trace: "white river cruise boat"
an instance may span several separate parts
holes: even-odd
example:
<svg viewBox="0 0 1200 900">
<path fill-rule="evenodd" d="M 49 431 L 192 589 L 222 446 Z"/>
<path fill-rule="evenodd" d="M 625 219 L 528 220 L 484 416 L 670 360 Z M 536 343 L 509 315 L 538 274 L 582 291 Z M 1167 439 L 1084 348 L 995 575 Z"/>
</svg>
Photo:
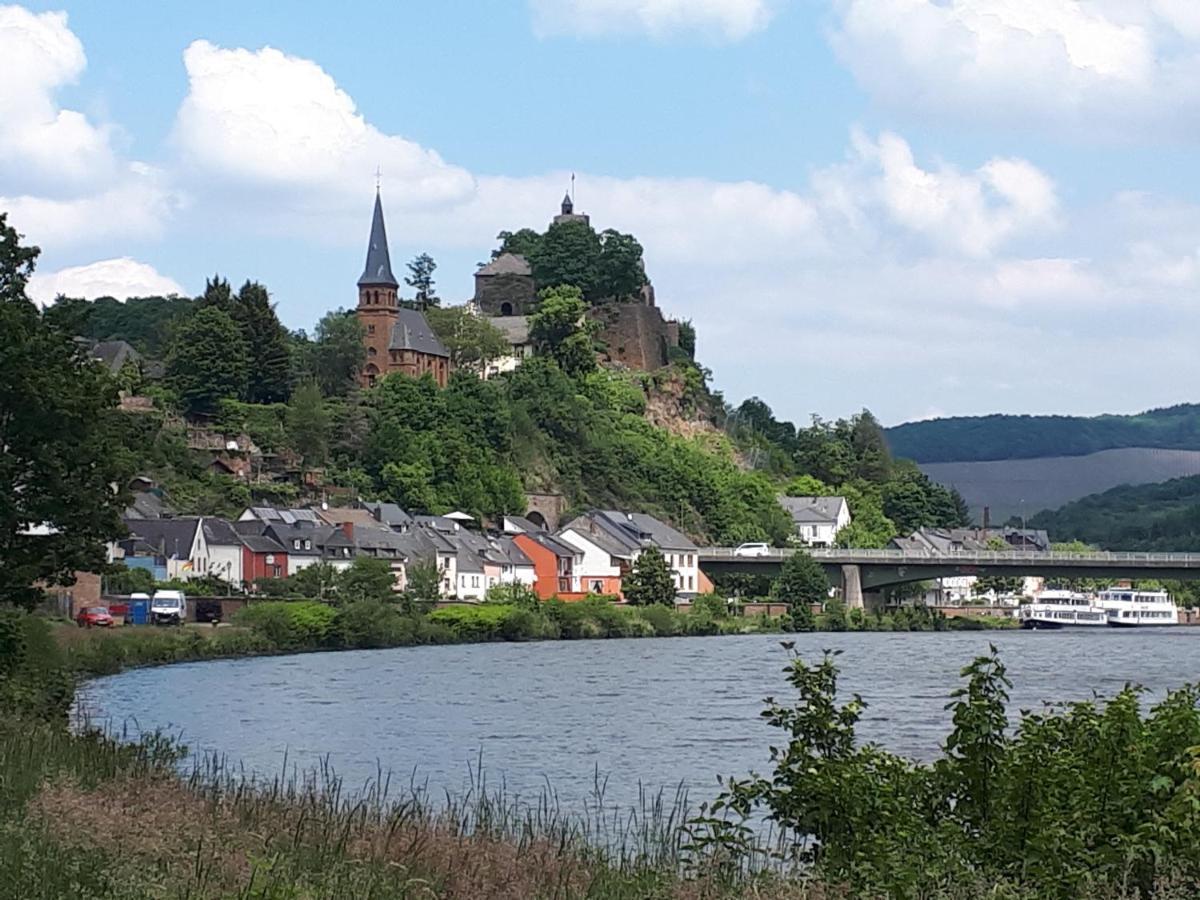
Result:
<svg viewBox="0 0 1200 900">
<path fill-rule="evenodd" d="M 1097 604 L 1104 608 L 1109 626 L 1121 628 L 1134 627 L 1152 627 L 1173 626 L 1178 624 L 1178 611 L 1174 601 L 1166 591 L 1151 591 L 1128 588 L 1114 588 L 1100 592 L 1097 598 Z"/>
<path fill-rule="evenodd" d="M 1034 602 L 1020 606 L 1017 616 L 1022 628 L 1034 630 L 1052 630 L 1067 627 L 1105 627 L 1107 619 L 1106 610 L 1084 595 L 1064 590 L 1046 590 Z"/>
</svg>

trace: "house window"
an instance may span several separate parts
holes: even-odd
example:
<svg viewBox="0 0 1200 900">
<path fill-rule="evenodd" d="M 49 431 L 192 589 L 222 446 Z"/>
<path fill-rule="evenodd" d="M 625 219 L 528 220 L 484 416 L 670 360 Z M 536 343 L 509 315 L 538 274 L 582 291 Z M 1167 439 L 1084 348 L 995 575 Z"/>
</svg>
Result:
<svg viewBox="0 0 1200 900">
<path fill-rule="evenodd" d="M 311 540 L 304 540 L 304 550 L 312 550 L 312 544 Z"/>
<path fill-rule="evenodd" d="M 694 590 L 694 576 L 689 575 L 687 580 L 688 582 L 688 590 L 690 591 Z"/>
<path fill-rule="evenodd" d="M 598 594 L 604 592 L 604 583 L 600 580 L 593 580 L 590 585 L 590 592 Z"/>
<path fill-rule="evenodd" d="M 295 539 L 293 542 L 293 548 L 297 550 L 299 550 L 301 546 L 301 543 L 299 539 Z"/>
</svg>

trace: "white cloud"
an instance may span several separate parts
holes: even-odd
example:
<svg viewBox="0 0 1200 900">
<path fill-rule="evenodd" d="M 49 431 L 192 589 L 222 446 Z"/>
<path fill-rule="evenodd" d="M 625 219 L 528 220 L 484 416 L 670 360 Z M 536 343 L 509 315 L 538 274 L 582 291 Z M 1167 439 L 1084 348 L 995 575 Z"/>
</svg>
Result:
<svg viewBox="0 0 1200 900">
<path fill-rule="evenodd" d="M 94 262 L 90 264 L 65 268 L 55 272 L 35 272 L 28 284 L 28 294 L 38 305 L 47 305 L 60 295 L 88 299 L 108 296 L 121 300 L 131 297 L 174 294 L 183 295 L 185 291 L 176 281 L 159 273 L 152 266 L 125 257 Z"/>
<path fill-rule="evenodd" d="M 396 206 L 417 207 L 461 200 L 473 190 L 473 178 L 463 169 L 446 164 L 437 154 L 401 137 L 385 135 L 364 120 L 352 100 L 318 64 L 267 47 L 259 50 L 223 49 L 202 40 L 192 43 L 183 54 L 190 88 L 178 114 L 174 138 L 186 162 L 201 174 L 248 187 L 288 193 L 291 203 L 335 206 L 360 197 L 377 166 L 381 167 Z"/>
<path fill-rule="evenodd" d="M 53 245 L 92 241 L 109 236 L 144 236 L 156 234 L 177 200 L 170 194 L 162 173 L 142 163 L 122 160 L 113 148 L 113 128 L 92 123 L 83 113 L 58 107 L 55 93 L 78 79 L 87 65 L 82 44 L 69 28 L 65 12 L 35 14 L 19 6 L 0 6 L 0 83 L 14 89 L 0 89 L 0 208 L 10 212 L 10 222 L 34 242 Z"/>
<path fill-rule="evenodd" d="M 1076 0 L 834 0 L 838 18 L 832 43 L 863 86 L 887 105 L 921 113 L 1011 123 L 1034 123 L 1061 130 L 1099 132 L 1129 138 L 1129 126 L 1152 124 L 1175 131 L 1200 109 L 1200 15 L 1193 0 L 1099 0 L 1087 3 Z"/>
<path fill-rule="evenodd" d="M 531 0 L 535 32 L 542 36 L 565 34 L 588 37 L 616 34 L 644 33 L 658 39 L 681 32 L 697 32 L 716 36 L 732 41 L 740 40 L 766 27 L 772 16 L 774 0 Z"/>
</svg>

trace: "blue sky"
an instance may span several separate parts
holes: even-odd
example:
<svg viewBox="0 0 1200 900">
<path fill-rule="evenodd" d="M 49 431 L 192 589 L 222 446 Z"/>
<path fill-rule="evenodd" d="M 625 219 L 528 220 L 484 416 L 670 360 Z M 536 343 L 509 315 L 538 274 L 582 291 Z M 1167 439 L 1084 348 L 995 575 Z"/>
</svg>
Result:
<svg viewBox="0 0 1200 900">
<path fill-rule="evenodd" d="M 312 2 L 252 6 L 223 0 L 201 3 L 126 1 L 0 5 L 0 210 L 43 251 L 34 295 L 199 291 L 211 273 L 267 283 L 288 326 L 309 327 L 328 308 L 351 305 L 365 247 L 376 164 L 380 166 L 394 262 L 427 250 L 437 258 L 440 294 L 451 303 L 469 298 L 475 262 L 486 259 L 499 229 L 545 226 L 574 170 L 578 203 L 598 225 L 637 233 L 664 312 L 697 323 L 701 357 L 731 401 L 758 394 L 786 417 L 839 416 L 867 406 L 889 423 L 941 414 L 1126 411 L 1196 399 L 1200 204 L 1194 161 L 1200 109 L 1200 5 L 1184 0 L 485 0 L 476 3 Z"/>
</svg>

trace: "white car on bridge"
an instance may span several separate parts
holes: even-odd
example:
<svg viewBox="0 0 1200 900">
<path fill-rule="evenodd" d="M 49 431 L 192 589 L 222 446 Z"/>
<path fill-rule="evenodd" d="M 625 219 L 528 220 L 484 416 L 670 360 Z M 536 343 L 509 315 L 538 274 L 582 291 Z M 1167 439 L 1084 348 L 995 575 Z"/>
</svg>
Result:
<svg viewBox="0 0 1200 900">
<path fill-rule="evenodd" d="M 750 558 L 765 557 L 770 555 L 770 548 L 767 543 L 759 542 L 753 542 L 749 543 L 743 543 L 734 550 L 734 557 Z"/>
</svg>

